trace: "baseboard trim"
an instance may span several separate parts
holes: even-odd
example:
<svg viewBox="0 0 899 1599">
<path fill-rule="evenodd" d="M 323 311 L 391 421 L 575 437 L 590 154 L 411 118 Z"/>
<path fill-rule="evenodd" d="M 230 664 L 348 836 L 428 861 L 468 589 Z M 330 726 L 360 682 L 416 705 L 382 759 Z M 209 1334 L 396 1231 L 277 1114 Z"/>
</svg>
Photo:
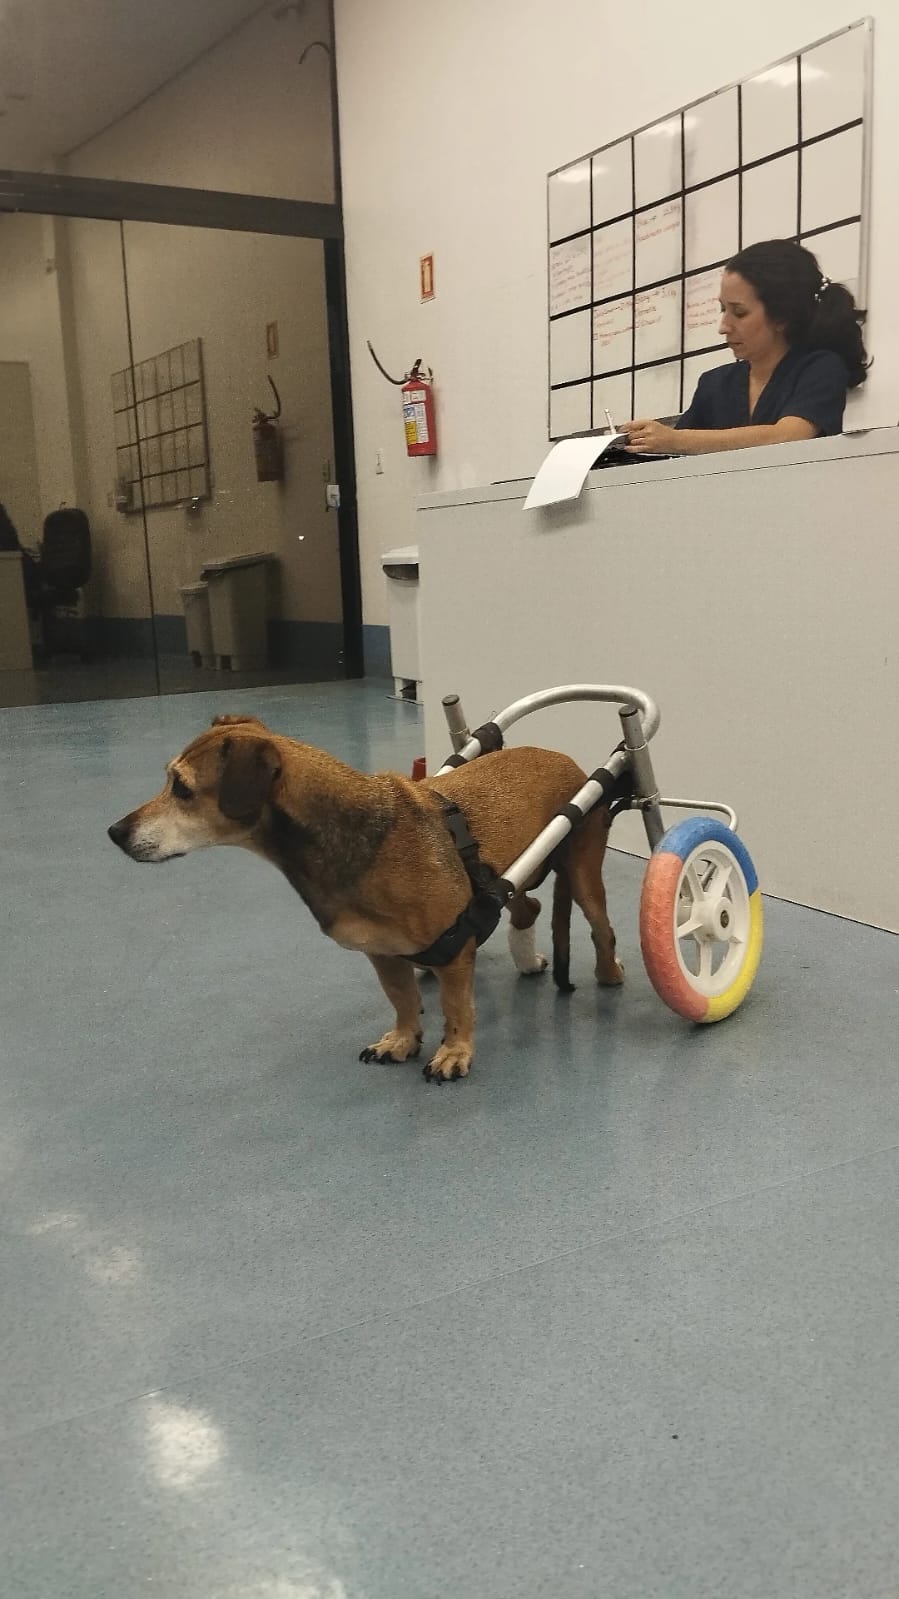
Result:
<svg viewBox="0 0 899 1599">
<path fill-rule="evenodd" d="M 162 656 L 187 655 L 187 637 L 183 615 L 160 613 L 153 621 L 148 617 L 85 617 L 82 624 L 94 653 L 100 656 L 152 660 L 155 644 Z M 326 622 L 271 619 L 268 625 L 269 658 L 272 665 L 281 668 L 295 667 L 304 674 L 318 670 L 327 679 L 343 677 L 343 630 L 341 622 Z M 389 626 L 363 624 L 364 667 L 366 676 L 392 681 Z"/>
</svg>

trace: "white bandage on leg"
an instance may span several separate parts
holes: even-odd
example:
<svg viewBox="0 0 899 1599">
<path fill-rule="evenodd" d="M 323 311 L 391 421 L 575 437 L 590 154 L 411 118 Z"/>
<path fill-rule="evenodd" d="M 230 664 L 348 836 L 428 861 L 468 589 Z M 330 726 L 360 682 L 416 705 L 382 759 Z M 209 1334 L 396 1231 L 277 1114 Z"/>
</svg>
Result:
<svg viewBox="0 0 899 1599">
<path fill-rule="evenodd" d="M 536 951 L 536 923 L 532 927 L 520 929 L 510 925 L 508 929 L 509 948 L 515 965 L 519 972 L 531 974 L 543 972 L 547 969 L 547 959 Z"/>
</svg>

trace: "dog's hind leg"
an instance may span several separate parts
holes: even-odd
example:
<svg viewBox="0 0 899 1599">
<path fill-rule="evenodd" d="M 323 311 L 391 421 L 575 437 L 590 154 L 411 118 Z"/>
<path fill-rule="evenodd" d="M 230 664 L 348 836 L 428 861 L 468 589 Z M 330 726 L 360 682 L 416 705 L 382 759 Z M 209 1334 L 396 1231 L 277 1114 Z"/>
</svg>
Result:
<svg viewBox="0 0 899 1599">
<path fill-rule="evenodd" d="M 596 953 L 595 971 L 597 982 L 604 986 L 618 986 L 624 979 L 624 970 L 616 956 L 616 939 L 608 918 L 602 867 L 609 827 L 608 814 L 601 811 L 594 811 L 572 837 L 567 858 L 567 865 L 571 894 L 588 921 Z"/>
<path fill-rule="evenodd" d="M 523 974 L 542 974 L 547 968 L 547 958 L 536 951 L 536 921 L 541 909 L 540 902 L 522 891 L 514 896 L 509 903 L 510 921 L 508 932 L 509 947 L 516 969 Z"/>
<path fill-rule="evenodd" d="M 421 1018 L 422 1004 L 414 969 L 410 962 L 400 957 L 384 957 L 371 955 L 370 959 L 385 993 L 395 1008 L 396 1020 L 394 1028 L 388 1030 L 376 1044 L 364 1048 L 360 1054 L 360 1060 L 388 1063 L 400 1063 L 419 1054 L 422 1039 Z"/>
<path fill-rule="evenodd" d="M 472 939 L 452 962 L 436 969 L 445 1024 L 444 1036 L 440 1047 L 424 1069 L 424 1075 L 427 1079 L 438 1082 L 467 1076 L 472 1062 L 475 1016 L 473 983 L 476 949 Z"/>
</svg>

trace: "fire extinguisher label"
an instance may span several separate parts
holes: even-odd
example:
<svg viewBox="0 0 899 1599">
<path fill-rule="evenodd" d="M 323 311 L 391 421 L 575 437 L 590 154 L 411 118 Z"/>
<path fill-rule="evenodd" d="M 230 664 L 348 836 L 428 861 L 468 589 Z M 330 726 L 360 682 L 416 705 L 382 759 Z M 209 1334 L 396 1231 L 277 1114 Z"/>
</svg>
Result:
<svg viewBox="0 0 899 1599">
<path fill-rule="evenodd" d="M 405 401 L 403 407 L 406 441 L 407 445 L 424 444 L 429 443 L 429 433 L 427 421 L 426 407 L 423 400 L 411 399 Z"/>
</svg>

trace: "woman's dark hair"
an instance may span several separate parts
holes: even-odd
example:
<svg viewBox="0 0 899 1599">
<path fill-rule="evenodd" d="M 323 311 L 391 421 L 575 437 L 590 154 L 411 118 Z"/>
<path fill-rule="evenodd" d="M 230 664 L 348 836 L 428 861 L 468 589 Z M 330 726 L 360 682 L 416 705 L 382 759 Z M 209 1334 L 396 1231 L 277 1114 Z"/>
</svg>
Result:
<svg viewBox="0 0 899 1599">
<path fill-rule="evenodd" d="M 843 284 L 831 282 L 821 271 L 815 255 L 792 239 L 774 239 L 753 244 L 742 250 L 727 263 L 725 270 L 737 273 L 752 285 L 771 320 L 782 325 L 785 338 L 790 346 L 828 350 L 840 355 L 848 370 L 850 388 L 864 383 L 869 365 L 861 333 L 865 313 L 857 308 L 852 294 Z"/>
</svg>

